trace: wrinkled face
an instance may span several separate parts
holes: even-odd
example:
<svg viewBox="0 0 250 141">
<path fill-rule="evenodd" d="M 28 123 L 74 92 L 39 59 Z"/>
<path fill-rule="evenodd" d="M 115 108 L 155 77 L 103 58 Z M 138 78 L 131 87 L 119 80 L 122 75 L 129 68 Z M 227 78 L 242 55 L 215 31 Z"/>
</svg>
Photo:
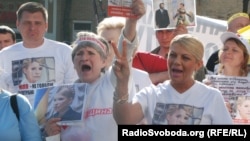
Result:
<svg viewBox="0 0 250 141">
<path fill-rule="evenodd" d="M 5 47 L 6 47 L 15 43 L 16 42 L 12 39 L 12 35 L 9 33 L 4 34 L 0 33 L 0 50 Z"/>
<path fill-rule="evenodd" d="M 31 62 L 28 66 L 28 67 L 23 69 L 23 71 L 25 75 L 27 80 L 31 83 L 35 83 L 41 78 L 43 67 L 37 62 Z"/>
<path fill-rule="evenodd" d="M 108 41 L 112 41 L 117 45 L 118 45 L 118 41 L 120 34 L 121 30 L 119 29 L 105 29 L 107 30 L 103 30 L 103 33 L 102 31 L 101 36 L 107 40 Z M 115 56 L 112 46 L 111 48 L 110 46 L 109 50 L 109 54 L 107 60 L 107 67 L 111 66 L 113 60 Z"/>
<path fill-rule="evenodd" d="M 48 24 L 43 17 L 42 13 L 40 12 L 30 13 L 26 11 L 24 13 L 23 11 L 22 17 L 19 22 L 17 19 L 17 24 L 16 22 L 17 27 L 20 32 L 25 43 L 34 44 L 34 43 L 43 41 L 44 34 L 45 34 L 47 30 Z"/>
<path fill-rule="evenodd" d="M 229 40 L 227 41 L 226 41 L 220 55 L 220 62 L 224 65 L 224 69 L 241 68 L 242 64 L 244 61 L 244 55 L 243 51 L 234 41 L 230 40 Z"/>
<path fill-rule="evenodd" d="M 202 63 L 202 61 L 197 61 L 194 56 L 190 53 L 183 47 L 179 44 L 178 43 L 174 43 L 170 48 L 170 50 L 167 61 L 169 70 L 169 75 L 172 84 L 187 84 L 193 82 L 193 73 L 201 67 Z"/>
<path fill-rule="evenodd" d="M 167 118 L 168 124 L 173 124 L 175 125 L 178 124 L 176 125 L 181 124 L 187 124 L 187 122 L 189 118 L 189 117 L 184 109 L 179 109 L 175 111 L 172 115 L 170 114 L 168 114 L 166 118 Z"/>
<path fill-rule="evenodd" d="M 72 101 L 72 98 L 68 98 L 61 93 L 63 92 L 61 92 L 57 93 L 54 97 L 54 111 L 57 113 L 61 113 L 65 111 L 66 111 L 66 108 L 67 110 Z"/>
<path fill-rule="evenodd" d="M 100 55 L 94 48 L 90 47 L 85 47 L 78 49 L 74 58 L 73 57 L 74 68 L 76 69 L 79 79 L 80 77 L 81 82 L 90 83 L 94 82 L 96 80 L 100 77 L 101 73 L 101 69 L 105 67 L 106 63 L 107 62 L 103 59 L 102 59 Z"/>
</svg>

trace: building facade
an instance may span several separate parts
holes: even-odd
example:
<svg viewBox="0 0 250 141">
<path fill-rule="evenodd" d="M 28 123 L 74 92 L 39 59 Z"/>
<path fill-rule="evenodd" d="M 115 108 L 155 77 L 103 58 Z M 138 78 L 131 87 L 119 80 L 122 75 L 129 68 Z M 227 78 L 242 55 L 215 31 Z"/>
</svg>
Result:
<svg viewBox="0 0 250 141">
<path fill-rule="evenodd" d="M 46 37 L 52 39 L 69 43 L 73 41 L 77 32 L 83 30 L 91 31 L 95 32 L 98 22 L 107 16 L 107 6 L 108 0 L 31 0 L 44 4 L 48 10 L 49 14 L 49 28 Z M 243 0 L 196 0 L 196 8 L 197 14 L 201 16 L 205 16 L 213 18 L 225 20 L 234 13 L 243 11 Z M 23 3 L 29 0 L 0 0 L 0 25 L 3 24 L 7 25 L 14 29 L 17 33 L 17 37 L 21 40 L 21 36 L 19 35 L 15 25 L 16 17 L 15 13 L 19 6 Z M 249 4 L 247 9 L 249 9 Z"/>
</svg>

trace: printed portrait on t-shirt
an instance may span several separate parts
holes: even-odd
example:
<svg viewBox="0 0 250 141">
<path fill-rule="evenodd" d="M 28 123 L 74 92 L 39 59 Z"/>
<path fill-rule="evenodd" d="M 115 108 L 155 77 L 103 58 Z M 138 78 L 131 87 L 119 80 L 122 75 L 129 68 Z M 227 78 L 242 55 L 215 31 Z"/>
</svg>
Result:
<svg viewBox="0 0 250 141">
<path fill-rule="evenodd" d="M 196 107 L 188 105 L 182 104 L 169 104 L 157 103 L 156 106 L 154 113 L 153 122 L 153 124 L 159 124 L 178 125 L 190 125 L 199 124 L 201 120 L 203 112 L 203 108 Z"/>
<path fill-rule="evenodd" d="M 51 82 L 55 82 L 55 61 L 53 57 L 40 57 L 38 58 L 24 58 L 26 59 L 12 61 L 12 77 L 14 86 L 19 86 L 19 89 L 22 89 L 22 85 L 25 89 L 29 89 L 31 87 L 37 87 L 33 85 L 26 85 L 29 84 L 35 84 Z M 26 88 L 23 86 L 28 86 L 28 88 Z"/>
<path fill-rule="evenodd" d="M 34 102 L 34 98 L 35 90 L 39 88 L 43 88 L 47 87 L 54 86 L 55 80 L 55 61 L 54 57 L 37 57 L 35 58 L 26 58 L 18 60 L 13 60 L 11 63 L 12 69 L 11 76 L 13 83 L 12 90 L 13 91 L 17 92 L 26 96 L 31 104 Z"/>
</svg>

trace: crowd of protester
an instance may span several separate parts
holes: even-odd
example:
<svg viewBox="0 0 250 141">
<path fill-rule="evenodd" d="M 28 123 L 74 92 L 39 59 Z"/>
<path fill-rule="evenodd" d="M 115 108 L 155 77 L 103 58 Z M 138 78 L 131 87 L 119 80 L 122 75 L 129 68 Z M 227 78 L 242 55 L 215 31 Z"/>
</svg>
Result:
<svg viewBox="0 0 250 141">
<path fill-rule="evenodd" d="M 210 75 L 242 77 L 248 77 L 250 73 L 248 67 L 250 63 L 249 59 L 250 47 L 249 41 L 237 32 L 250 24 L 249 15 L 245 13 L 236 13 L 228 19 L 228 29 L 219 37 L 223 45 L 208 59 L 207 64 L 203 64 L 204 50 L 203 43 L 199 38 L 188 33 L 186 25 L 179 23 L 175 29 L 156 29 L 155 33 L 159 46 L 148 52 L 138 51 L 139 44 L 137 30 L 137 23 L 146 12 L 143 0 L 132 1 L 131 9 L 135 17 L 108 17 L 99 23 L 96 32 L 79 31 L 76 39 L 71 45 L 61 42 L 48 39 L 44 36 L 48 28 L 48 11 L 42 4 L 35 2 L 28 2 L 21 5 L 17 11 L 17 18 L 16 25 L 22 37 L 22 41 L 17 43 L 15 33 L 12 29 L 4 25 L 0 26 L 0 66 L 1 70 L 0 79 L 1 94 L 0 101 L 1 114 L 0 119 L 0 136 L 1 140 L 48 141 L 78 141 L 82 140 L 101 141 L 118 141 L 118 124 L 190 124 L 229 125 L 234 124 L 232 113 L 232 105 L 225 101 L 221 91 L 211 86 L 211 82 L 204 75 Z M 38 88 L 44 88 L 68 84 L 73 85 L 79 83 L 87 84 L 87 91 L 75 93 L 68 101 L 63 94 L 56 96 L 56 102 L 70 110 L 69 112 L 60 107 L 56 107 L 59 113 L 65 117 L 70 117 L 70 113 L 76 113 L 69 105 L 73 103 L 72 97 L 85 93 L 85 104 L 81 105 L 83 110 L 82 121 L 76 124 L 65 123 L 64 125 L 58 124 L 66 119 L 59 116 L 54 116 L 45 121 L 42 125 L 38 124 L 33 105 L 30 101 Z M 241 112 L 248 110 L 243 105 L 250 106 L 242 101 L 238 103 L 239 111 L 236 117 L 240 117 Z M 11 96 L 16 94 L 17 115 L 12 106 Z M 249 116 L 244 116 L 245 120 L 250 120 Z M 77 112 L 77 117 L 81 116 Z M 250 99 L 245 97 L 246 101 Z"/>
</svg>

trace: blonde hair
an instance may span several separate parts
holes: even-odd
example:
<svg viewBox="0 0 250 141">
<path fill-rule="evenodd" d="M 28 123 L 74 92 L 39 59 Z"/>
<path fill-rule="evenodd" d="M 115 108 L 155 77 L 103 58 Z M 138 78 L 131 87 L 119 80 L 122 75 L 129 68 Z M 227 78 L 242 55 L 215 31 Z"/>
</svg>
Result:
<svg viewBox="0 0 250 141">
<path fill-rule="evenodd" d="M 24 59 L 23 62 L 22 67 L 23 69 L 27 69 L 29 65 L 33 62 L 37 62 L 38 63 L 42 66 L 44 66 L 45 62 L 45 58 L 26 58 L 28 59 Z"/>
<path fill-rule="evenodd" d="M 98 24 L 97 29 L 97 34 L 100 35 L 101 35 L 104 30 L 114 29 L 118 29 L 122 30 L 122 29 L 125 25 L 125 18 L 121 17 L 117 17 L 113 16 L 115 17 L 108 17 L 103 20 Z"/>
<path fill-rule="evenodd" d="M 241 12 L 233 14 L 231 17 L 230 16 L 227 22 L 229 24 L 234 20 L 240 17 L 248 18 L 249 20 L 249 15 L 246 13 Z"/>
<path fill-rule="evenodd" d="M 173 38 L 170 44 L 171 47 L 174 44 L 179 44 L 195 57 L 197 61 L 202 61 L 203 59 L 204 52 L 204 48 L 202 42 L 195 37 L 190 34 L 180 34 Z"/>
<path fill-rule="evenodd" d="M 179 110 L 183 109 L 189 117 L 192 117 L 193 109 L 191 106 L 180 104 L 171 104 L 171 106 L 170 104 L 166 110 L 166 117 L 168 115 L 172 115 L 178 110 Z"/>
<path fill-rule="evenodd" d="M 250 100 L 250 96 L 239 96 L 237 99 L 237 105 L 242 105 L 243 102 L 247 100 Z"/>
</svg>

